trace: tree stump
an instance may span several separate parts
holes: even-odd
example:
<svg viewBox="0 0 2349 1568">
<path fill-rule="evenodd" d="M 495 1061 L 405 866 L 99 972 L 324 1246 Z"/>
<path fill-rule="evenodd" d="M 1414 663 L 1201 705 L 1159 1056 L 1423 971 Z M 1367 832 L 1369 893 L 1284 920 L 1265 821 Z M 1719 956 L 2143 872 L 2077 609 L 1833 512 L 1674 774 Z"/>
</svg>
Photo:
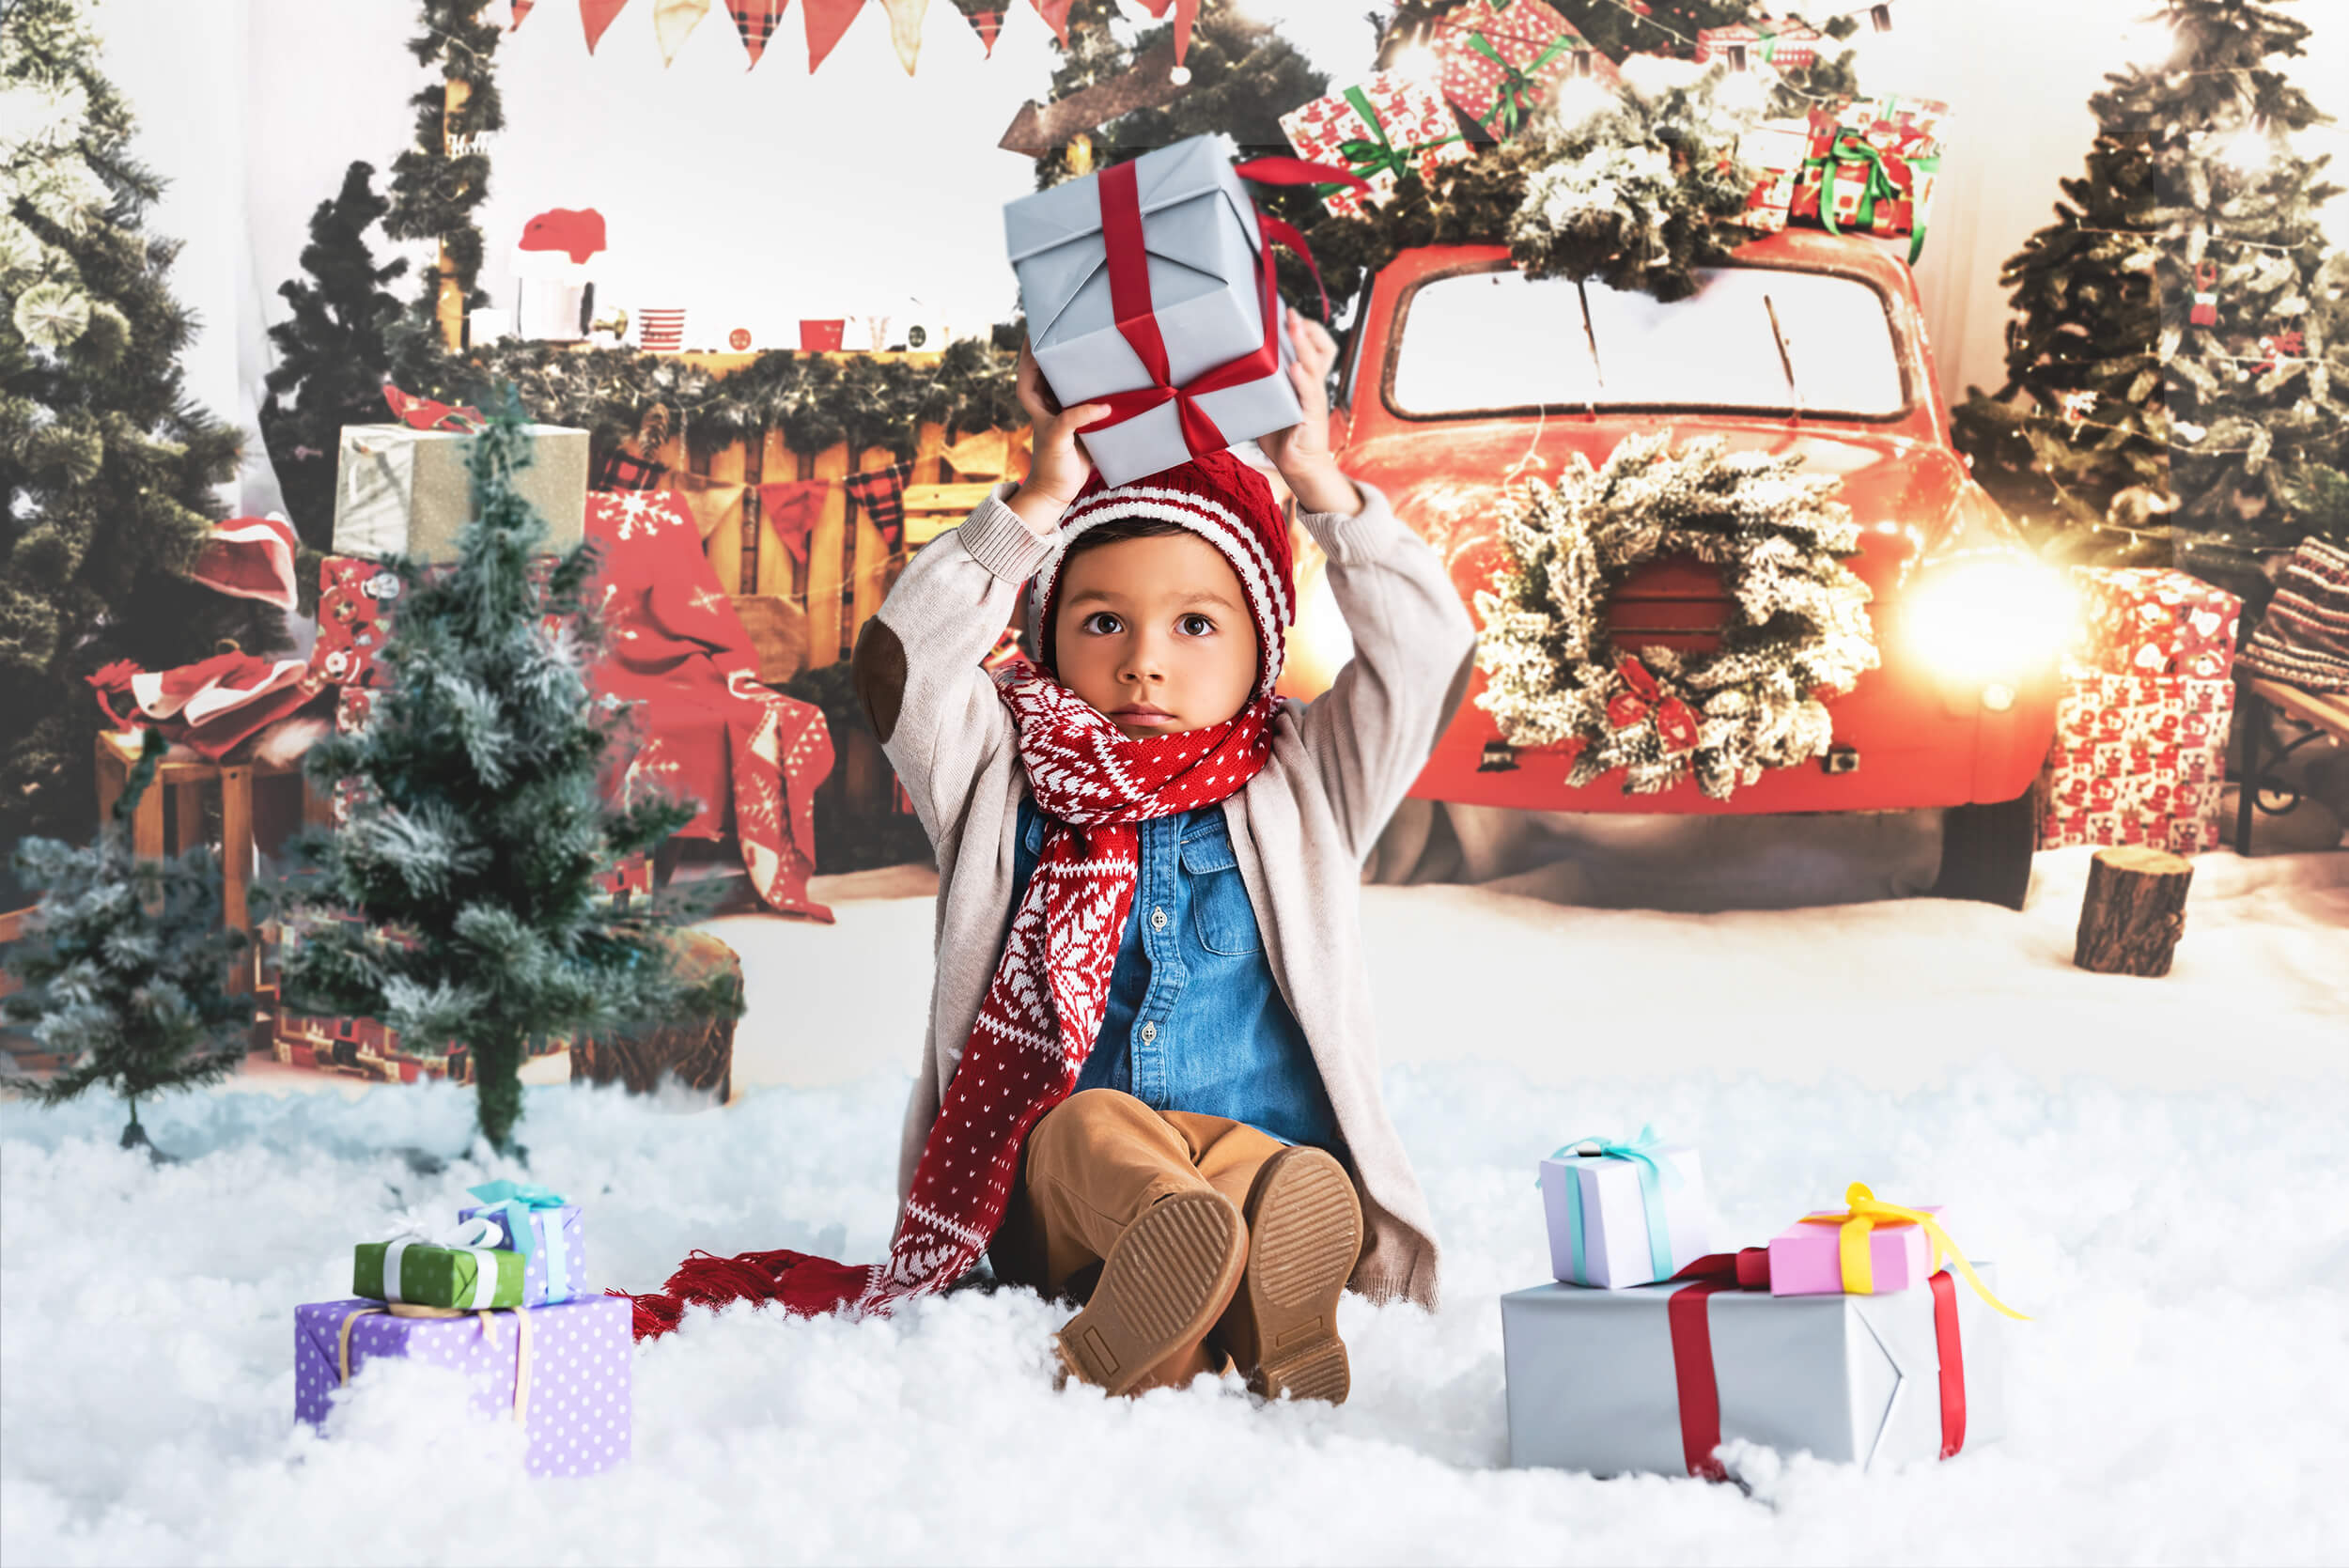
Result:
<svg viewBox="0 0 2349 1568">
<path fill-rule="evenodd" d="M 672 1071 L 687 1088 L 714 1093 L 720 1106 L 729 1100 L 735 1020 L 714 1018 L 688 1018 L 614 1032 L 600 1038 L 576 1038 L 569 1048 L 573 1082 L 622 1082 L 630 1094 L 651 1094 Z M 704 932 L 690 929 L 680 935 L 685 955 L 681 968 L 688 979 L 698 981 L 719 972 L 728 973 L 738 1001 L 742 994 L 742 969 L 739 956 L 722 939 Z"/>
<path fill-rule="evenodd" d="M 2092 858 L 2076 943 L 2075 965 L 2092 972 L 2155 977 L 2168 973 L 2186 922 L 2184 911 L 2194 867 L 2184 857 L 2143 846 L 2100 848 Z"/>
</svg>

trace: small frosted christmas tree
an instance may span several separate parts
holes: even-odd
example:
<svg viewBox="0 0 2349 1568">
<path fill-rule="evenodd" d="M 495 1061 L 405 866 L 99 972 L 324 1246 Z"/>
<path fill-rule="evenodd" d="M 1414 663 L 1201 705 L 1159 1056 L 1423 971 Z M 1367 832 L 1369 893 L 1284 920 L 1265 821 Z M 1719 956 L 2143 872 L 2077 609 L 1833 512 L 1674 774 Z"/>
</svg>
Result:
<svg viewBox="0 0 2349 1568">
<path fill-rule="evenodd" d="M 289 516 L 305 545 L 321 551 L 331 545 L 340 427 L 385 418 L 382 386 L 390 367 L 386 333 L 401 314 L 401 302 L 384 287 L 408 272 L 405 257 L 378 266 L 366 236 L 391 206 L 373 187 L 370 164 L 353 162 L 336 196 L 319 204 L 309 222 L 310 241 L 299 258 L 307 279 L 288 280 L 277 290 L 292 307 L 292 318 L 269 329 L 279 361 L 265 380 L 270 394 L 259 419 Z"/>
<path fill-rule="evenodd" d="M 2083 178 L 2064 180 L 2055 219 L 2004 267 L 2017 318 L 2008 324 L 2007 383 L 1992 396 L 1976 389 L 1958 417 L 1957 435 L 1979 477 L 2010 510 L 2061 530 L 2169 514 L 2179 532 L 2288 546 L 2320 524 L 2339 489 L 2349 409 L 2341 350 L 2328 340 L 2325 240 L 2316 214 L 2340 189 L 2320 178 L 2325 160 L 2294 153 L 2288 136 L 2326 119 L 2279 68 L 2302 53 L 2308 27 L 2275 7 L 2244 0 L 2173 0 L 2156 16 L 2174 38 L 2167 59 L 2108 75 L 2108 87 L 2090 100 L 2100 128 Z"/>
<path fill-rule="evenodd" d="M 133 117 L 98 68 L 99 45 L 77 0 L 16 0 L 0 24 L 0 492 L 9 503 L 0 513 L 0 845 L 32 832 L 83 839 L 94 814 L 93 740 L 103 721 L 83 677 L 117 659 L 161 670 L 206 657 L 224 637 L 257 654 L 283 644 L 282 622 L 273 608 L 216 593 L 186 579 L 220 515 L 212 489 L 237 474 L 239 436 L 190 401 L 178 361 L 193 325 L 167 285 L 176 245 L 142 226 L 161 185 L 127 157 Z"/>
<path fill-rule="evenodd" d="M 142 756 L 95 845 L 83 847 L 43 838 L 27 839 L 17 849 L 18 875 L 28 886 L 45 890 L 28 941 L 10 968 L 24 987 L 1 1004 L 39 1044 L 65 1058 L 59 1072 L 45 1079 L 9 1078 L 4 1084 L 46 1104 L 61 1103 L 100 1086 L 122 1095 L 129 1112 L 122 1147 L 149 1145 L 138 1117 L 138 1102 L 170 1090 L 215 1081 L 235 1070 L 244 1054 L 252 1017 L 250 1001 L 226 990 L 227 968 L 245 938 L 225 926 L 220 859 L 208 845 L 168 860 L 141 859 L 132 852 L 131 824 L 140 798 L 150 785 L 166 745 L 159 732 L 148 730 Z"/>
<path fill-rule="evenodd" d="M 494 1148 L 510 1153 L 522 1106 L 518 1072 L 533 1037 L 603 1031 L 683 1013 L 730 1013 L 739 1006 L 718 980 L 693 989 L 677 978 L 665 911 L 599 902 L 596 878 L 629 854 L 650 849 L 693 816 L 693 807 L 654 799 L 610 808 L 598 786 L 625 714 L 592 705 L 583 665 L 595 631 L 585 595 L 596 560 L 582 543 L 541 575 L 532 565 L 545 546 L 546 525 L 514 487 L 513 473 L 530 459 L 527 424 L 509 390 L 506 406 L 478 438 L 471 463 L 479 517 L 461 533 L 455 567 L 429 579 L 409 561 L 387 563 L 403 580 L 397 630 L 382 651 L 388 678 L 363 733 L 334 737 L 310 753 L 309 772 L 321 788 L 355 784 L 344 827 L 305 847 L 314 866 L 277 893 L 289 934 L 282 968 L 285 1002 L 302 1012 L 375 1017 L 410 1040 L 459 1042 L 474 1062 L 480 1128 Z"/>
</svg>

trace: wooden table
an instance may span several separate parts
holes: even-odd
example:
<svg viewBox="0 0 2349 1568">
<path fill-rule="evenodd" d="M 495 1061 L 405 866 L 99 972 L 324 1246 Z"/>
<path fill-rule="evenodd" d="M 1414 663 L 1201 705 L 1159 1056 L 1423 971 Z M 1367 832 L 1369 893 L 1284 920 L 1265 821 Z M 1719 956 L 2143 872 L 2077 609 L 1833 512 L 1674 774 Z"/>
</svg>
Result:
<svg viewBox="0 0 2349 1568">
<path fill-rule="evenodd" d="M 261 763 L 250 759 L 254 744 L 249 741 L 220 761 L 209 760 L 181 746 L 173 746 L 160 763 L 154 783 L 140 800 L 132 823 L 133 850 L 143 858 L 164 854 L 166 797 L 171 807 L 176 852 L 182 852 L 204 839 L 204 787 L 216 784 L 221 801 L 225 919 L 229 926 L 253 935 L 247 895 L 254 861 L 253 780 L 302 773 L 302 759 Z M 142 732 L 101 731 L 96 741 L 97 800 L 101 825 L 109 819 L 141 754 Z M 229 990 L 241 993 L 253 990 L 255 948 L 249 943 L 230 972 Z M 304 782 L 303 814 L 305 823 L 319 824 L 328 821 L 327 804 Z"/>
<path fill-rule="evenodd" d="M 2299 806 L 2301 793 L 2278 785 L 2275 792 L 2290 797 L 2288 803 L 2273 809 L 2257 805 L 2263 782 L 2295 751 L 2326 735 L 2349 744 L 2349 693 L 2319 693 L 2240 671 L 2245 745 L 2238 811 L 2237 854 L 2249 855 L 2255 808 L 2274 815 L 2285 815 Z M 2262 756 L 2270 707 L 2295 722 L 2310 726 L 2309 733 L 2286 744 L 2270 756 Z"/>
</svg>

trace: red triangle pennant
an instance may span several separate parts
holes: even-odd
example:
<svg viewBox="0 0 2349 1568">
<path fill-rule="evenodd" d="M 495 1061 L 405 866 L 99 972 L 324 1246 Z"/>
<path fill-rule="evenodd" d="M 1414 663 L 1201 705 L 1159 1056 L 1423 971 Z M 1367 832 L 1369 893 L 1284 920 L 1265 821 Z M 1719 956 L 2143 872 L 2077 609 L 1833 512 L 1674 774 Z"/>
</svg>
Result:
<svg viewBox="0 0 2349 1568">
<path fill-rule="evenodd" d="M 588 50 L 592 54 L 608 27 L 627 4 L 627 0 L 580 0 L 581 16 Z"/>
<path fill-rule="evenodd" d="M 860 12 L 864 0 L 803 0 L 803 12 L 811 74 L 821 65 Z"/>
<path fill-rule="evenodd" d="M 1000 33 L 1004 14 L 1000 5 L 991 0 L 958 0 L 958 8 L 980 39 L 987 55 L 991 58 L 992 48 Z"/>
<path fill-rule="evenodd" d="M 535 6 L 537 0 L 511 0 L 511 19 L 508 31 L 518 30 L 520 26 Z"/>
<path fill-rule="evenodd" d="M 752 69 L 758 64 L 769 42 L 782 21 L 788 0 L 726 0 L 727 8 L 749 55 Z"/>
<path fill-rule="evenodd" d="M 1031 0 L 1038 13 L 1047 23 L 1062 45 L 1066 46 L 1069 40 L 1067 17 L 1073 0 Z"/>
<path fill-rule="evenodd" d="M 762 484 L 758 489 L 763 518 L 796 561 L 806 562 L 809 536 L 819 518 L 823 501 L 832 483 L 823 478 Z"/>
</svg>

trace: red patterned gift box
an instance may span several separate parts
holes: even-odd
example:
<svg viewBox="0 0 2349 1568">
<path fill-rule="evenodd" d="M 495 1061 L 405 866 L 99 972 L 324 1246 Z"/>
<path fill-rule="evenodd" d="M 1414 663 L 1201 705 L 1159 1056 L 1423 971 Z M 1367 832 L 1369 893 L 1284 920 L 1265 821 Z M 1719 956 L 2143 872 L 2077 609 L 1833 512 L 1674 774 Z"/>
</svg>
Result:
<svg viewBox="0 0 2349 1568">
<path fill-rule="evenodd" d="M 1789 221 L 1837 232 L 1910 241 L 1907 253 L 1912 262 L 1922 247 L 1926 222 L 1941 160 L 1949 106 L 1933 100 L 1890 97 L 1855 101 L 1835 114 L 1814 108 L 1810 115 L 1811 144 L 1789 207 Z"/>
<path fill-rule="evenodd" d="M 2055 744 L 2049 757 L 2046 811 L 2041 825 L 2041 846 L 2146 845 L 2186 855 L 2215 848 L 2220 844 L 2220 799 L 2234 688 L 2231 677 L 2123 675 L 2067 661 Z"/>
<path fill-rule="evenodd" d="M 327 556 L 321 565 L 317 642 L 312 654 L 311 670 L 333 683 L 348 687 L 375 688 L 383 676 L 379 660 L 388 609 L 403 588 L 398 576 L 379 564 L 349 556 Z"/>
<path fill-rule="evenodd" d="M 1815 64 L 1823 33 L 1798 19 L 1767 20 L 1698 31 L 1694 57 L 1701 64 L 1719 54 L 1735 61 L 1736 52 L 1742 52 L 1747 62 L 1760 61 L 1782 70 L 1806 69 Z"/>
<path fill-rule="evenodd" d="M 1370 183 L 1367 193 L 1343 187 L 1327 192 L 1323 199 L 1331 212 L 1344 216 L 1357 215 L 1391 195 L 1405 169 L 1430 179 L 1440 165 L 1470 156 L 1451 111 L 1436 90 L 1400 72 L 1381 72 L 1356 85 L 1314 101 L 1280 117 L 1282 129 L 1301 158 L 1349 168 Z"/>
<path fill-rule="evenodd" d="M 1433 34 L 1443 93 L 1496 139 L 1509 139 L 1553 96 L 1561 80 L 1581 69 L 1600 80 L 1612 81 L 1618 75 L 1611 61 L 1593 48 L 1560 13 L 1534 0 L 1471 0 L 1442 14 Z"/>
<path fill-rule="evenodd" d="M 1738 150 L 1740 159 L 1759 171 L 1745 217 L 1749 225 L 1763 232 L 1775 232 L 1785 227 L 1795 194 L 1802 179 L 1812 142 L 1812 126 L 1803 118 L 1768 119 L 1743 134 Z"/>
<path fill-rule="evenodd" d="M 2239 627 L 2240 598 L 2175 568 L 2075 567 L 2070 575 L 2080 613 L 2080 636 L 2074 655 L 2083 663 L 2115 674 L 2179 675 L 2216 679 L 2231 676 Z"/>
</svg>

